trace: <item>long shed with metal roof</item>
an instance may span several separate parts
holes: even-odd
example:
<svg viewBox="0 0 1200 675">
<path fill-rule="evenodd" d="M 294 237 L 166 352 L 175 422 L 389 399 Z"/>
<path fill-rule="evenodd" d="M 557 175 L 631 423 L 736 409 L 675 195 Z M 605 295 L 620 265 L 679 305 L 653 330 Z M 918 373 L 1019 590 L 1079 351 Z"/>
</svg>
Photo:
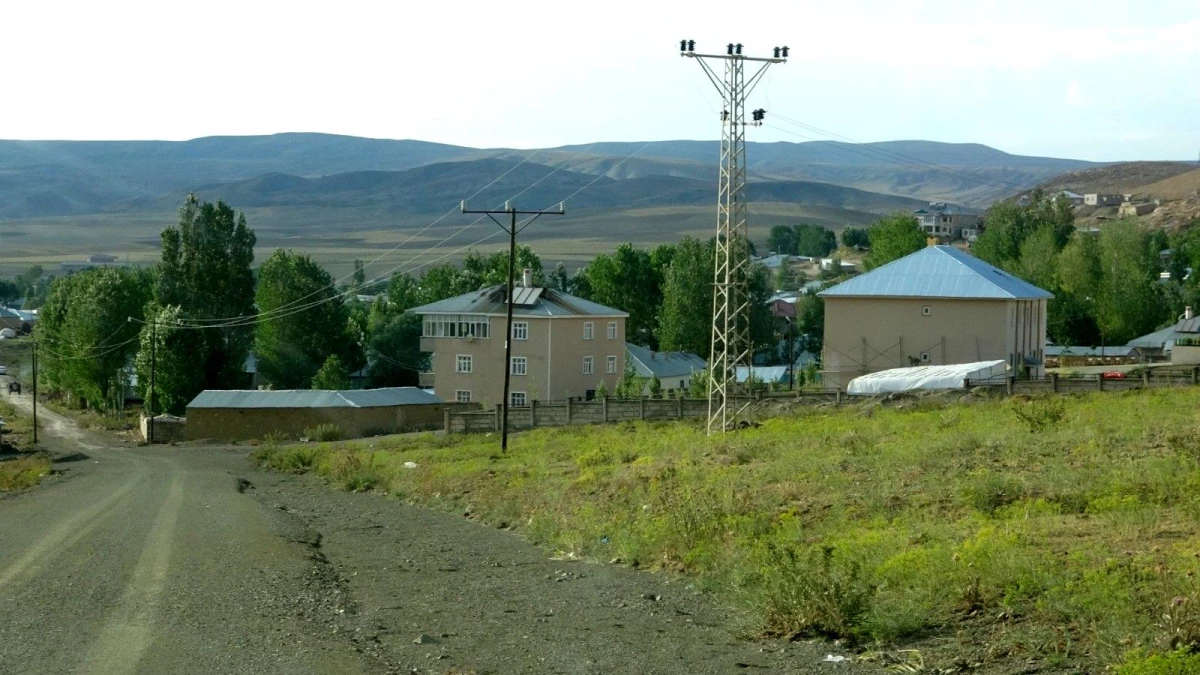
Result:
<svg viewBox="0 0 1200 675">
<path fill-rule="evenodd" d="M 851 378 L 896 367 L 968 363 L 997 359 L 1006 361 L 1013 372 L 1042 376 L 1046 330 L 1046 311 L 1050 293 L 951 246 L 930 246 L 818 293 L 825 300 L 824 380 L 830 388 L 844 388 Z"/>
<path fill-rule="evenodd" d="M 432 393 L 413 387 L 398 387 L 366 390 L 206 390 L 197 395 L 187 406 L 187 438 L 192 439 L 242 440 L 259 439 L 274 434 L 296 439 L 304 437 L 321 425 L 334 425 L 343 437 L 352 438 L 404 431 L 439 428 L 444 420 L 445 403 Z"/>
</svg>

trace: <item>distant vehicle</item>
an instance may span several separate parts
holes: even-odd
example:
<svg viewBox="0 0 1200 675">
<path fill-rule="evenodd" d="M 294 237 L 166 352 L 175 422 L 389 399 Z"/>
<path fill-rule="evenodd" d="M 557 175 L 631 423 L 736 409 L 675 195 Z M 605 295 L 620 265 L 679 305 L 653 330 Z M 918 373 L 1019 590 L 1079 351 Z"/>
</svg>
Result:
<svg viewBox="0 0 1200 675">
<path fill-rule="evenodd" d="M 1102 374 L 1102 379 L 1127 379 L 1127 374 L 1123 372 L 1117 371 L 1109 371 Z"/>
<path fill-rule="evenodd" d="M 0 376 L 7 375 L 7 371 L 6 366 L 2 365 L 0 365 Z"/>
</svg>

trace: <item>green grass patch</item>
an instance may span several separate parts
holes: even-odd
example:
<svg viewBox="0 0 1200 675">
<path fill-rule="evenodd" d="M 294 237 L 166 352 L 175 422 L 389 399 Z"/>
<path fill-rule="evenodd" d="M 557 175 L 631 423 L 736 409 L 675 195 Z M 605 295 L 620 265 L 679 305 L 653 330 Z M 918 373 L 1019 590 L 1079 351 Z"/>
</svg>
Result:
<svg viewBox="0 0 1200 675">
<path fill-rule="evenodd" d="M 0 492 L 11 492 L 27 489 L 37 485 L 44 476 L 49 475 L 51 468 L 51 463 L 47 458 L 41 455 L 35 455 L 0 461 Z"/>
<path fill-rule="evenodd" d="M 1181 388 L 1077 396 L 1025 402 L 920 400 L 897 407 L 874 405 L 805 409 L 726 436 L 709 438 L 698 424 L 683 422 L 598 425 L 537 430 L 513 435 L 508 456 L 500 457 L 496 435 L 448 437 L 430 434 L 325 444 L 271 445 L 257 450 L 261 463 L 284 471 L 317 473 L 344 490 L 375 489 L 417 503 L 516 528 L 531 540 L 558 552 L 693 575 L 699 585 L 734 606 L 764 635 L 839 638 L 865 649 L 919 648 L 927 668 L 946 668 L 964 660 L 996 673 L 1028 666 L 1095 672 L 1111 666 L 1133 668 L 1129 653 L 1151 663 L 1200 646 L 1200 396 L 1200 390 Z"/>
</svg>

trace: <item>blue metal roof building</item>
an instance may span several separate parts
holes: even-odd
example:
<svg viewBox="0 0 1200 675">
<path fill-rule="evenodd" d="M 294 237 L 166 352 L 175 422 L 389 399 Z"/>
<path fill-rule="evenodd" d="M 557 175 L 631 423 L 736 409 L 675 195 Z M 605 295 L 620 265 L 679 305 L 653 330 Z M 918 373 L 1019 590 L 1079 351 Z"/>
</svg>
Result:
<svg viewBox="0 0 1200 675">
<path fill-rule="evenodd" d="M 823 297 L 880 297 L 986 299 L 1050 299 L 1052 294 L 986 263 L 965 252 L 950 246 L 931 246 L 818 293 Z"/>
<path fill-rule="evenodd" d="M 829 387 L 843 387 L 854 377 L 892 368 L 949 365 L 994 360 L 1007 361 L 1011 373 L 1042 376 L 1046 331 L 1048 292 L 951 246 L 930 246 L 818 293 L 825 302 L 826 313 L 823 364 L 824 380 Z"/>
</svg>

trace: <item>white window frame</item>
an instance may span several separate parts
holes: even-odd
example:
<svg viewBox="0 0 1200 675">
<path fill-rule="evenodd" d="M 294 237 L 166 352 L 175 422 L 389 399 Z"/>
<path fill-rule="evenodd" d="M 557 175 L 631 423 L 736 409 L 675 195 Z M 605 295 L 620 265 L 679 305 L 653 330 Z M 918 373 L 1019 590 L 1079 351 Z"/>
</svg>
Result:
<svg viewBox="0 0 1200 675">
<path fill-rule="evenodd" d="M 524 407 L 528 405 L 528 398 L 525 391 L 510 391 L 510 398 L 509 407 Z M 518 397 L 520 401 L 518 404 Z"/>
<path fill-rule="evenodd" d="M 529 323 L 526 321 L 513 322 L 512 335 L 513 340 L 527 340 L 528 338 Z"/>
<path fill-rule="evenodd" d="M 456 354 L 456 373 L 465 374 L 471 374 L 473 371 L 473 355 Z"/>
<path fill-rule="evenodd" d="M 470 403 L 472 400 L 472 394 L 471 390 L 456 390 L 455 394 L 455 398 L 456 402 L 461 403 Z"/>
<path fill-rule="evenodd" d="M 528 365 L 528 361 L 527 357 L 519 357 L 515 356 L 511 358 L 510 367 L 510 374 L 514 376 L 523 376 L 527 375 Z"/>
<path fill-rule="evenodd" d="M 594 322 L 584 322 L 583 335 L 583 340 L 594 340 Z"/>
<path fill-rule="evenodd" d="M 617 338 L 617 322 L 613 321 L 614 322 L 608 322 L 607 329 L 607 339 L 613 340 Z"/>
<path fill-rule="evenodd" d="M 583 368 L 582 373 L 586 375 L 593 374 L 594 370 L 594 358 L 591 356 L 585 356 L 583 359 Z"/>
<path fill-rule="evenodd" d="M 423 323 L 422 337 L 433 337 L 483 339 L 490 339 L 490 318 L 485 315 L 470 315 L 434 314 L 425 316 Z"/>
<path fill-rule="evenodd" d="M 610 355 L 606 357 L 606 373 L 613 374 L 617 372 L 617 357 L 614 355 Z"/>
</svg>

